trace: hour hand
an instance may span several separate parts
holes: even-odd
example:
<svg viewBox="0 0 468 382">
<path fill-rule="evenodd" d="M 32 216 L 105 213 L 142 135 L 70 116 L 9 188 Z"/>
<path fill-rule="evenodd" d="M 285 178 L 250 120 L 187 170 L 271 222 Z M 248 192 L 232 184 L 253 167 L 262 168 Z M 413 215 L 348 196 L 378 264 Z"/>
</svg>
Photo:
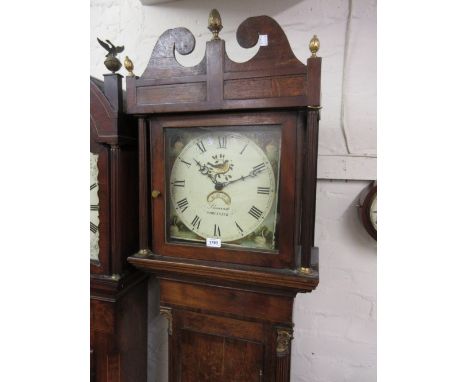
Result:
<svg viewBox="0 0 468 382">
<path fill-rule="evenodd" d="M 198 161 L 195 158 L 194 160 L 196 164 L 197 164 L 199 168 L 199 172 L 203 175 L 204 175 L 208 176 L 211 181 L 215 184 L 218 184 L 211 173 L 210 169 L 206 165 L 202 164 Z"/>
</svg>

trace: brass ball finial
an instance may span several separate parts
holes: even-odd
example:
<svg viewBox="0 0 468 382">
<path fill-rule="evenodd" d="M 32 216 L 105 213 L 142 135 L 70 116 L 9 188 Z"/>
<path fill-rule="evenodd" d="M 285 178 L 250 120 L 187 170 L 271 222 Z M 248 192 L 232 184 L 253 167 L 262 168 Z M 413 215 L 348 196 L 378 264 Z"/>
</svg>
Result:
<svg viewBox="0 0 468 382">
<path fill-rule="evenodd" d="M 217 9 L 212 9 L 209 15 L 208 20 L 208 28 L 212 33 L 213 35 L 212 40 L 216 40 L 219 39 L 219 33 L 223 27 L 221 18 L 220 14 Z"/>
<path fill-rule="evenodd" d="M 312 54 L 312 57 L 317 57 L 317 55 L 316 55 L 320 47 L 320 42 L 316 35 L 314 35 L 309 44 L 309 48 Z"/>
<path fill-rule="evenodd" d="M 134 66 L 133 62 L 127 57 L 129 56 L 125 56 L 124 65 L 125 69 L 129 72 L 129 76 L 132 77 L 136 76 L 135 75 L 133 72 Z"/>
</svg>

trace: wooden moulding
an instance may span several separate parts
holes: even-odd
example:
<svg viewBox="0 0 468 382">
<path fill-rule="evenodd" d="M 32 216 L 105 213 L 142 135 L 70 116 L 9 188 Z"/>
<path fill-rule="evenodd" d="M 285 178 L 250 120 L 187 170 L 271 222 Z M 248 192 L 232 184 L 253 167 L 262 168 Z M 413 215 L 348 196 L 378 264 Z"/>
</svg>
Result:
<svg viewBox="0 0 468 382">
<path fill-rule="evenodd" d="M 268 35 L 268 46 L 260 46 L 257 53 L 251 60 L 241 63 L 233 61 L 226 55 L 224 39 L 216 39 L 206 42 L 206 54 L 199 64 L 192 67 L 185 67 L 178 62 L 175 56 L 175 51 L 182 55 L 189 55 L 195 49 L 195 38 L 187 28 L 171 28 L 161 35 L 154 48 L 147 66 L 140 77 L 127 77 L 127 108 L 129 114 L 144 114 L 174 112 L 188 112 L 243 109 L 316 106 L 320 95 L 320 58 L 310 58 L 305 66 L 296 58 L 282 29 L 275 20 L 267 16 L 259 16 L 246 19 L 239 27 L 236 35 L 238 43 L 244 48 L 252 48 L 257 44 L 259 35 Z"/>
<path fill-rule="evenodd" d="M 129 257 L 128 261 L 136 267 L 160 276 L 167 275 L 172 275 L 191 276 L 195 278 L 212 280 L 218 283 L 230 283 L 278 289 L 283 289 L 296 292 L 311 292 L 318 284 L 318 273 L 314 271 L 307 275 L 299 275 L 296 271 L 284 269 L 276 269 L 248 266 L 242 266 L 226 265 L 222 266 L 218 262 L 215 267 L 213 262 L 202 261 L 198 260 L 189 260 L 165 256 L 150 255 L 150 256 L 140 258 L 136 256 Z"/>
<path fill-rule="evenodd" d="M 132 288 L 140 283 L 149 276 L 147 274 L 140 272 L 130 271 L 121 276 L 112 276 L 92 274 L 90 279 L 91 293 L 91 299 L 114 302 L 124 294 L 128 292 Z"/>
</svg>

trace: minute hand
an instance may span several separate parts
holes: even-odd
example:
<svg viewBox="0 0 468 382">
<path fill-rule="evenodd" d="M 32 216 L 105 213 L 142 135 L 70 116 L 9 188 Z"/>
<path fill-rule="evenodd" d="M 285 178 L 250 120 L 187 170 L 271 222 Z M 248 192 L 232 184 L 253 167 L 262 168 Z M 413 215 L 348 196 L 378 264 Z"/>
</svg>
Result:
<svg viewBox="0 0 468 382">
<path fill-rule="evenodd" d="M 262 169 L 255 169 L 251 171 L 250 172 L 249 174 L 245 176 L 241 176 L 241 177 L 234 180 L 218 183 L 216 185 L 216 189 L 220 190 L 228 185 L 242 180 L 243 182 L 246 178 L 253 177 L 254 177 L 264 170 Z"/>
</svg>

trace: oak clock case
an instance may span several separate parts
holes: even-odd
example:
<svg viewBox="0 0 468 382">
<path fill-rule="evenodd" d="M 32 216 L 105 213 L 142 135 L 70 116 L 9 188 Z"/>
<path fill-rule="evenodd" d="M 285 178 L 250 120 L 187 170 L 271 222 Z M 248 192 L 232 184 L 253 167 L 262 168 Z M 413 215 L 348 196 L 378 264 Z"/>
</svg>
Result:
<svg viewBox="0 0 468 382">
<path fill-rule="evenodd" d="M 116 74 L 104 75 L 104 82 L 92 77 L 90 81 L 90 296 L 91 330 L 90 334 L 91 356 L 91 380 L 95 382 L 132 381 L 146 381 L 146 346 L 147 276 L 128 265 L 126 258 L 138 248 L 138 191 L 131 185 L 137 181 L 138 166 L 137 157 L 136 121 L 123 113 L 123 96 L 120 76 Z"/>
<path fill-rule="evenodd" d="M 175 51 L 183 55 L 190 54 L 195 46 L 195 36 L 185 28 L 169 29 L 161 35 L 156 43 L 147 66 L 140 77 L 127 76 L 127 112 L 138 117 L 139 158 L 139 250 L 127 260 L 157 281 L 159 286 L 160 316 L 167 319 L 168 366 L 169 381 L 269 381 L 286 382 L 290 380 L 290 358 L 293 333 L 293 302 L 297 293 L 310 292 L 317 287 L 319 281 L 317 248 L 314 240 L 321 60 L 316 54 L 319 46 L 316 36 L 310 42 L 311 56 L 305 65 L 296 58 L 283 31 L 276 21 L 267 16 L 251 17 L 242 22 L 236 33 L 237 41 L 243 48 L 253 48 L 261 40 L 259 50 L 251 60 L 237 63 L 226 54 L 225 43 L 220 36 L 222 25 L 219 13 L 214 9 L 209 16 L 209 28 L 214 37 L 206 43 L 205 57 L 194 67 L 181 66 L 175 56 Z"/>
</svg>

